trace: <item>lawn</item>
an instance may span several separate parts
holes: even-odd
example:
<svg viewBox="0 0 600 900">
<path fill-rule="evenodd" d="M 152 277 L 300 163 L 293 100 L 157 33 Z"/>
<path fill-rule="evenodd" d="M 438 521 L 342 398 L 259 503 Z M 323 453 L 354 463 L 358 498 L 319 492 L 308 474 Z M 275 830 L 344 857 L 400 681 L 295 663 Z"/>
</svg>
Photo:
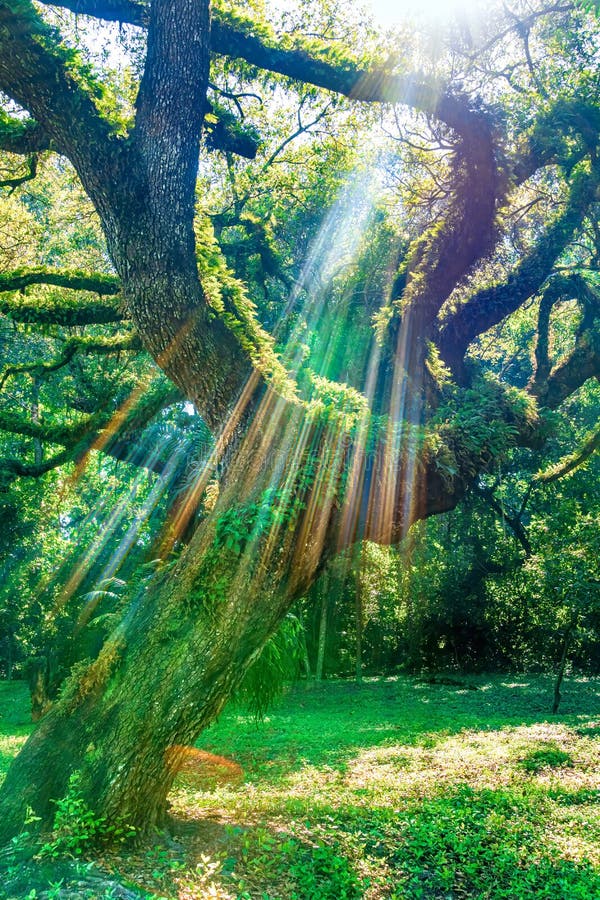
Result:
<svg viewBox="0 0 600 900">
<path fill-rule="evenodd" d="M 129 886 L 129 896 L 180 898 L 315 900 L 429 898 L 447 900 L 466 898 L 575 900 L 600 897 L 600 681 L 580 679 L 566 680 L 560 714 L 551 716 L 551 679 L 540 677 L 453 677 L 435 682 L 409 677 L 295 688 L 260 722 L 231 707 L 197 745 L 236 764 L 206 764 L 206 757 L 192 754 L 171 795 L 172 838 L 158 838 L 153 848 L 103 857 L 103 864 Z M 0 684 L 0 763 L 5 766 L 26 734 L 26 696 L 21 687 Z M 66 897 L 119 897 L 113 893 L 54 893 Z M 36 889 L 35 897 L 52 896 Z"/>
</svg>

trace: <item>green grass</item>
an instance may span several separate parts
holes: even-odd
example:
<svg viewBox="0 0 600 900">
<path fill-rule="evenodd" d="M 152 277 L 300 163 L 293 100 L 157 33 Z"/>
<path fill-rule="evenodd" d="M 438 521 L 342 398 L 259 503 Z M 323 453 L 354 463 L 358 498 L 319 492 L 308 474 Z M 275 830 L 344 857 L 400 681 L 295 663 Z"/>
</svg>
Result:
<svg viewBox="0 0 600 900">
<path fill-rule="evenodd" d="M 209 791 L 201 773 L 182 776 L 171 796 L 176 839 L 111 861 L 113 866 L 151 895 L 182 900 L 248 900 L 384 900 L 501 900 L 598 900 L 600 894 L 600 681 L 570 678 L 566 683 L 560 715 L 551 716 L 552 691 L 550 678 L 480 677 L 465 678 L 465 684 L 433 684 L 407 677 L 369 681 L 361 685 L 336 681 L 315 688 L 296 687 L 258 724 L 242 710 L 230 709 L 198 742 L 203 749 L 235 760 L 243 768 L 244 780 Z M 0 751 L 6 756 L 15 751 L 23 729 L 23 696 L 0 684 L 13 706 L 0 721 Z"/>
<path fill-rule="evenodd" d="M 25 741 L 32 728 L 30 715 L 29 694 L 26 683 L 22 682 L 8 682 L 0 680 L 0 781 L 2 781 L 12 760 Z"/>
</svg>

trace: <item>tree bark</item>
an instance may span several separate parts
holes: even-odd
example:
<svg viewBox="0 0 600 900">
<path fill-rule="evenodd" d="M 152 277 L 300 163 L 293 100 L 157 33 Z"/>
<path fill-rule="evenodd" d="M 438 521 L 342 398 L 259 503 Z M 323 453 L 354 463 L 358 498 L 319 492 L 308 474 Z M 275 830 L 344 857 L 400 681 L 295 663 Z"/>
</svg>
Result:
<svg viewBox="0 0 600 900">
<path fill-rule="evenodd" d="M 362 586 L 360 575 L 359 575 L 356 586 L 355 595 L 355 624 L 356 630 L 355 653 L 355 678 L 358 683 L 362 682 L 363 667 L 362 656 L 363 622 L 364 611 L 363 609 Z"/>
<path fill-rule="evenodd" d="M 327 626 L 329 602 L 329 586 L 330 580 L 328 575 L 323 580 L 323 590 L 321 600 L 321 611 L 319 623 L 317 653 L 317 657 L 315 671 L 315 680 L 320 683 L 323 679 L 325 654 L 327 634 Z"/>
<path fill-rule="evenodd" d="M 557 715 L 559 708 L 562 697 L 560 689 L 562 685 L 568 657 L 568 653 L 571 637 L 577 621 L 573 620 L 566 629 L 563 641 L 563 644 L 554 686 L 552 713 Z"/>
</svg>

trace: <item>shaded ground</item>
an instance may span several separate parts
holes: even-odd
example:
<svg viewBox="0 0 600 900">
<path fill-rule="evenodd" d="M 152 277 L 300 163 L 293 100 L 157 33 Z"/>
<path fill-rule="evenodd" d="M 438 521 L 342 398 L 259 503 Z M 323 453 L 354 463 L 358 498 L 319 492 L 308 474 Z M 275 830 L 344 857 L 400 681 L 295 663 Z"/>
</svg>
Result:
<svg viewBox="0 0 600 900">
<path fill-rule="evenodd" d="M 138 885 L 138 895 L 190 900 L 194 898 L 306 900 L 458 898 L 546 898 L 550 900 L 600 899 L 600 680 L 567 680 L 560 715 L 551 716 L 551 679 L 480 676 L 442 685 L 405 677 L 356 684 L 336 682 L 309 689 L 299 685 L 260 723 L 232 709 L 202 737 L 200 749 L 235 762 L 235 779 L 206 764 L 206 757 L 190 754 L 172 797 L 173 834 L 150 849 L 104 861 L 131 890 Z M 0 683 L 0 763 L 9 760 L 28 729 L 23 695 Z M 114 885 L 76 896 L 116 898 Z M 37 887 L 35 896 L 75 897 L 74 893 L 47 894 Z"/>
</svg>

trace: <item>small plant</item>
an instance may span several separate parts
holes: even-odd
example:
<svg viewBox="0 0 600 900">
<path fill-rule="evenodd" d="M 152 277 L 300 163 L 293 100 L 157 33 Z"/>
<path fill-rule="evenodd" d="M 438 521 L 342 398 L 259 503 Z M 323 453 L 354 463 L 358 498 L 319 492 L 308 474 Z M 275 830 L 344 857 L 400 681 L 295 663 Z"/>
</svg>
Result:
<svg viewBox="0 0 600 900">
<path fill-rule="evenodd" d="M 69 781 L 69 788 L 64 798 L 54 801 L 57 807 L 51 839 L 42 845 L 39 856 L 43 857 L 56 858 L 60 856 L 81 856 L 93 846 L 99 843 L 124 843 L 135 835 L 135 828 L 122 822 L 109 824 L 106 817 L 97 815 L 86 803 L 81 788 L 81 773 L 76 771 L 71 774 Z"/>
<path fill-rule="evenodd" d="M 344 856 L 340 855 L 335 849 L 320 841 L 315 847 L 303 847 L 293 839 L 287 842 L 287 848 L 291 853 L 289 871 L 295 882 L 296 890 L 291 896 L 297 900 L 308 897 L 312 900 L 353 900 L 362 897 L 361 882 Z"/>
<path fill-rule="evenodd" d="M 573 767 L 574 763 L 570 754 L 554 746 L 547 746 L 549 747 L 528 753 L 520 762 L 522 767 L 527 771 L 536 774 L 546 767 L 554 768 L 565 767 Z"/>
</svg>

